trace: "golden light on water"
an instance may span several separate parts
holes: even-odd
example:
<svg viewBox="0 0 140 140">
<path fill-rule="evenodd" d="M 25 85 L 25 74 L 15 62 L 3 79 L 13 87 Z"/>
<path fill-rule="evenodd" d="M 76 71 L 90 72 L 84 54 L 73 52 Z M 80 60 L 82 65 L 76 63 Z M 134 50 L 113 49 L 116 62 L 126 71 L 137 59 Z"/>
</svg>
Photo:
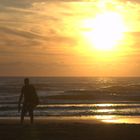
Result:
<svg viewBox="0 0 140 140">
<path fill-rule="evenodd" d="M 125 26 L 123 22 L 123 19 L 121 15 L 115 12 L 105 11 L 107 12 L 100 13 L 96 15 L 95 19 L 85 19 L 84 23 L 83 27 L 84 26 L 90 29 L 83 34 L 85 34 L 85 38 L 88 40 L 92 47 L 96 48 L 97 50 L 104 51 L 112 50 L 117 46 L 115 45 L 119 45 L 119 41 L 123 39 L 123 33 L 125 30 Z"/>
<path fill-rule="evenodd" d="M 97 112 L 100 113 L 110 113 L 115 112 L 115 109 L 98 109 Z"/>
<path fill-rule="evenodd" d="M 95 106 L 100 107 L 110 107 L 114 105 L 110 103 L 106 104 L 98 104 Z"/>
<path fill-rule="evenodd" d="M 96 119 L 102 121 L 100 122 L 109 123 L 113 123 L 118 124 L 116 123 L 121 124 L 123 123 L 124 125 L 124 123 L 129 124 L 140 124 L 140 120 L 139 116 L 132 116 L 134 117 L 130 116 L 124 116 L 110 115 L 106 116 L 108 115 L 104 115 L 100 116 L 97 116 L 95 117 Z"/>
</svg>

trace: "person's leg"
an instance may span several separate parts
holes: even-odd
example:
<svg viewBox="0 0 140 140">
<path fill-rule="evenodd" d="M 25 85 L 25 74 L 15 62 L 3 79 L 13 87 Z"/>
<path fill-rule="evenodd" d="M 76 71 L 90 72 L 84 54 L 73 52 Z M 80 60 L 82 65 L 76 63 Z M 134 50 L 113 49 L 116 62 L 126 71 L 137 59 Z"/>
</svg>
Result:
<svg viewBox="0 0 140 140">
<path fill-rule="evenodd" d="M 25 107 L 23 107 L 21 113 L 21 124 L 23 124 L 24 118 L 24 117 L 26 113 Z"/>
<path fill-rule="evenodd" d="M 30 109 L 29 113 L 30 119 L 30 123 L 33 124 L 34 120 L 34 118 L 33 109 Z"/>
</svg>

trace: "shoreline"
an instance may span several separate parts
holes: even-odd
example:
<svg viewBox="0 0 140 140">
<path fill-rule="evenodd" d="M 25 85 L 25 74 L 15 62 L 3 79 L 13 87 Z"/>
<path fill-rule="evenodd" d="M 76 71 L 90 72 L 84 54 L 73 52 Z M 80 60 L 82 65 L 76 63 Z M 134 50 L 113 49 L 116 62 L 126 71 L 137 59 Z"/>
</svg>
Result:
<svg viewBox="0 0 140 140">
<path fill-rule="evenodd" d="M 35 116 L 34 119 L 34 123 L 37 124 L 47 124 L 49 122 L 56 122 L 60 123 L 65 122 L 79 123 L 94 124 L 118 124 L 135 125 L 140 125 L 140 116 L 124 116 L 108 115 L 98 115 L 94 116 Z M 19 124 L 20 122 L 20 116 L 16 117 L 0 117 L 0 124 Z M 25 119 L 25 124 L 28 124 L 29 122 L 29 118 L 30 120 L 29 116 L 26 116 Z"/>
<path fill-rule="evenodd" d="M 60 123 L 80 123 L 95 124 L 103 124 L 102 122 L 94 118 L 91 118 L 87 119 L 87 117 L 59 117 L 61 116 L 57 117 L 52 117 L 48 116 L 50 117 L 46 116 L 48 117 L 35 117 L 34 120 L 34 124 L 41 124 L 45 125 L 49 122 L 55 123 L 53 122 Z M 0 117 L 0 124 L 20 124 L 20 117 Z M 25 124 L 30 124 L 30 119 L 29 117 L 25 117 L 24 125 Z"/>
</svg>

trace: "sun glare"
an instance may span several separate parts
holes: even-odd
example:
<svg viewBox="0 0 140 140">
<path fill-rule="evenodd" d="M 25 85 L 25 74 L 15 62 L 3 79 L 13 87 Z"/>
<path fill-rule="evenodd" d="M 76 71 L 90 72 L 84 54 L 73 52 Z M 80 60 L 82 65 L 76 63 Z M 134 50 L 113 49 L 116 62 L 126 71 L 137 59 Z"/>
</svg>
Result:
<svg viewBox="0 0 140 140">
<path fill-rule="evenodd" d="M 120 14 L 113 12 L 104 12 L 106 13 L 98 14 L 96 15 L 95 19 L 93 19 L 85 20 L 84 25 L 85 27 L 89 29 L 89 30 L 84 33 L 91 46 L 92 46 L 98 50 L 105 51 L 111 50 L 115 48 L 115 47 L 123 37 L 123 32 L 125 31 L 125 27 L 123 21 L 123 20 Z"/>
</svg>

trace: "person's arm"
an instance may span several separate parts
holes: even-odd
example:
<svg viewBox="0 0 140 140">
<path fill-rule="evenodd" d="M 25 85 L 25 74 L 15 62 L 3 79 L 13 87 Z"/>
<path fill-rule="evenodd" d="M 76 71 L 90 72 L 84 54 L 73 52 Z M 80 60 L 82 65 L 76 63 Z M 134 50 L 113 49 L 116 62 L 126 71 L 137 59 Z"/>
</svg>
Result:
<svg viewBox="0 0 140 140">
<path fill-rule="evenodd" d="M 18 107 L 18 112 L 20 112 L 21 108 L 21 103 L 23 96 L 23 87 L 21 93 L 21 94 L 19 98 Z"/>
</svg>

